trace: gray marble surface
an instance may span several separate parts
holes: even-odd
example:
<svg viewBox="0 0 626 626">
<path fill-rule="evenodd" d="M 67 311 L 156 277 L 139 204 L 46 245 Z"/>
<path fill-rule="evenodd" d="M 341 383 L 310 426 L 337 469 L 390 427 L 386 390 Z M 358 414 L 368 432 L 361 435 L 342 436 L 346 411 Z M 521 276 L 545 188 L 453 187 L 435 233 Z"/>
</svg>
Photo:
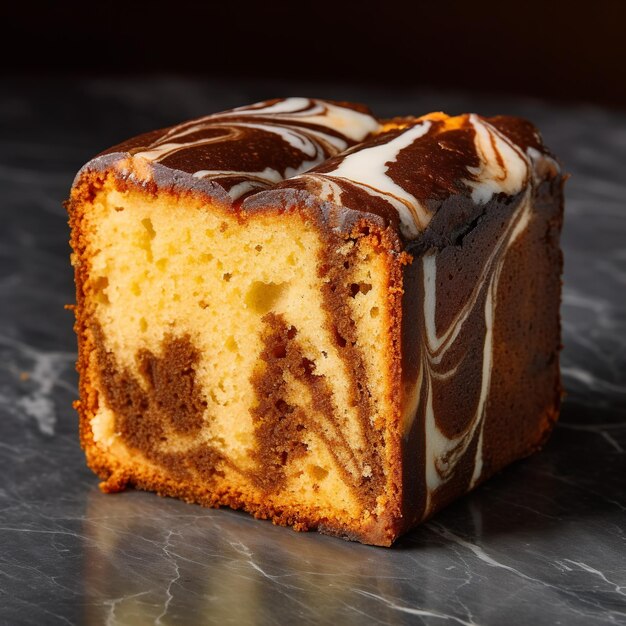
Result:
<svg viewBox="0 0 626 626">
<path fill-rule="evenodd" d="M 325 85 L 239 84 L 162 79 L 71 81 L 34 80 L 4 83 L 0 95 L 0 504 L 0 623 L 5 624 L 371 624 L 561 624 L 565 625 L 626 624 L 626 114 L 582 106 L 556 107 L 537 102 L 425 92 L 397 93 Z M 65 210 L 61 206 L 76 170 L 93 154 L 130 135 L 191 116 L 276 95 L 303 95 L 365 100 L 381 115 L 419 113 L 431 110 L 519 113 L 535 121 L 570 172 L 563 243 L 566 259 L 563 311 L 564 347 L 562 369 L 568 393 L 559 424 L 543 452 L 514 465 L 388 549 L 368 547 L 314 534 L 300 534 L 227 510 L 209 510 L 137 491 L 107 497 L 99 492 L 96 479 L 85 466 L 77 435 L 77 418 L 70 404 L 76 396 L 75 349 L 71 315 L 62 306 L 73 301 Z"/>
</svg>

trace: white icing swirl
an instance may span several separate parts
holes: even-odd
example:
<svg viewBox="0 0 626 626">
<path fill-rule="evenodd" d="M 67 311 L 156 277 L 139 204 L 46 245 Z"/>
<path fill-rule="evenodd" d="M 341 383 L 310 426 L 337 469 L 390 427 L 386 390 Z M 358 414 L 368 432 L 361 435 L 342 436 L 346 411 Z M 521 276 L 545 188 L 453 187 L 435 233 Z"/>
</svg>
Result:
<svg viewBox="0 0 626 626">
<path fill-rule="evenodd" d="M 297 166 L 288 166 L 281 172 L 272 168 L 266 168 L 262 171 L 249 171 L 218 169 L 202 169 L 193 173 L 193 177 L 225 180 L 246 177 L 246 181 L 236 184 L 227 191 L 234 200 L 255 189 L 262 189 L 308 170 L 349 147 L 351 143 L 361 141 L 380 127 L 376 119 L 370 115 L 350 108 L 320 100 L 301 98 L 287 98 L 273 103 L 265 102 L 218 113 L 172 127 L 152 143 L 133 153 L 135 157 L 156 163 L 183 150 L 233 141 L 244 137 L 246 130 L 253 130 L 272 135 L 278 135 L 286 148 L 300 152 L 304 156 Z M 184 140 L 190 136 L 209 132 L 216 129 L 223 130 L 221 134 Z M 324 132 L 324 128 L 331 132 Z"/>
<path fill-rule="evenodd" d="M 282 174 L 276 170 L 268 167 L 259 172 L 236 171 L 226 170 L 199 170 L 192 175 L 197 178 L 217 179 L 246 179 L 241 182 L 236 184 L 228 190 L 228 194 L 235 200 L 255 189 L 264 189 L 283 180 Z"/>
<path fill-rule="evenodd" d="M 386 143 L 358 150 L 344 157 L 336 168 L 329 172 L 302 175 L 309 179 L 316 179 L 322 183 L 321 192 L 322 199 L 337 203 L 340 193 L 340 188 L 331 184 L 335 181 L 346 181 L 374 196 L 380 197 L 394 207 L 398 213 L 403 234 L 409 238 L 415 238 L 426 226 L 431 216 L 416 198 L 393 180 L 388 174 L 389 165 L 397 160 L 399 153 L 428 132 L 431 125 L 427 120 L 412 127 Z"/>
<path fill-rule="evenodd" d="M 326 172 L 307 172 L 297 177 L 305 180 L 322 200 L 341 204 L 342 192 L 352 186 L 386 202 L 397 211 L 401 233 L 408 239 L 416 239 L 425 229 L 434 215 L 425 206 L 426 198 L 417 198 L 402 186 L 402 181 L 395 180 L 389 173 L 390 166 L 402 158 L 402 152 L 410 149 L 428 135 L 434 133 L 444 136 L 448 129 L 458 127 L 444 120 L 443 127 L 426 119 L 405 129 L 387 142 L 354 150 L 343 157 L 334 170 Z M 528 182 L 531 166 L 531 158 L 522 149 L 496 128 L 477 115 L 471 114 L 465 118 L 449 118 L 456 122 L 461 119 L 463 125 L 470 125 L 474 132 L 474 146 L 479 166 L 466 166 L 467 176 L 459 181 L 471 189 L 471 199 L 477 204 L 485 204 L 498 194 L 502 193 L 513 196 L 521 192 Z M 532 152 L 533 163 L 539 163 L 539 151 Z M 438 171 L 433 171 L 433 176 L 439 175 Z"/>
<path fill-rule="evenodd" d="M 517 239 L 527 229 L 532 217 L 532 187 L 529 186 L 485 263 L 471 295 L 447 329 L 439 335 L 436 330 L 436 303 L 437 257 L 434 251 L 422 256 L 424 296 L 424 348 L 418 385 L 426 389 L 425 419 L 427 511 L 434 491 L 450 479 L 458 462 L 465 453 L 477 433 L 479 433 L 470 486 L 474 486 L 480 478 L 483 464 L 482 453 L 483 430 L 486 405 L 490 390 L 493 361 L 493 326 L 496 313 L 497 296 L 501 273 L 507 252 Z M 433 391 L 434 379 L 448 378 L 458 368 L 458 363 L 444 372 L 437 370 L 444 356 L 462 336 L 463 327 L 477 303 L 480 295 L 486 289 L 484 305 L 485 332 L 483 342 L 480 393 L 474 413 L 463 431 L 455 437 L 447 437 L 438 426 L 433 405 Z"/>
<path fill-rule="evenodd" d="M 380 129 L 380 125 L 371 115 L 346 107 L 326 101 L 299 97 L 289 97 L 271 105 L 263 103 L 235 109 L 231 112 L 219 113 L 209 117 L 220 117 L 232 115 L 236 112 L 236 116 L 245 115 L 253 115 L 287 123 L 294 122 L 320 125 L 339 132 L 355 142 L 359 142 Z"/>
<path fill-rule="evenodd" d="M 472 190 L 472 200 L 478 204 L 486 204 L 495 194 L 504 193 L 511 195 L 515 195 L 521 191 L 528 178 L 529 168 L 529 160 L 522 150 L 493 126 L 476 115 L 471 113 L 469 120 L 475 131 L 475 148 L 481 164 L 477 167 L 467 167 L 471 177 L 464 181 Z"/>
</svg>

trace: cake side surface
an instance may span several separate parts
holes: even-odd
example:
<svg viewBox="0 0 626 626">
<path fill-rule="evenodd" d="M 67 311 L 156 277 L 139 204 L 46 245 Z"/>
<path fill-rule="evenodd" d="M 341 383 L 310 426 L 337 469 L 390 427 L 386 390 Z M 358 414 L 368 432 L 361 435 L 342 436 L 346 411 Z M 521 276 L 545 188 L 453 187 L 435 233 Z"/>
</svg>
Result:
<svg viewBox="0 0 626 626">
<path fill-rule="evenodd" d="M 411 485 L 417 475 L 423 479 L 412 486 L 416 494 L 409 516 L 417 524 L 512 462 L 534 452 L 545 442 L 559 412 L 561 389 L 558 360 L 560 348 L 559 314 L 562 260 L 558 242 L 562 213 L 561 180 L 555 179 L 513 202 L 495 201 L 490 205 L 488 219 L 479 219 L 473 229 L 463 235 L 463 242 L 429 250 L 406 267 L 404 278 L 405 294 L 403 304 L 405 349 L 415 357 L 404 369 L 406 458 L 413 459 L 414 467 L 408 470 L 404 485 Z M 418 328 L 409 328 L 409 318 Z"/>
</svg>

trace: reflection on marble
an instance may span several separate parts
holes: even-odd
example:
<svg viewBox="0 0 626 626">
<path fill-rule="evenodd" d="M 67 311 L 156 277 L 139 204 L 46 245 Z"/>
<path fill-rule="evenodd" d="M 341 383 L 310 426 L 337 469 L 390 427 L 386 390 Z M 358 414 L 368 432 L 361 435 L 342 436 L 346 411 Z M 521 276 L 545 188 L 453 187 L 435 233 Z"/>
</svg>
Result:
<svg viewBox="0 0 626 626">
<path fill-rule="evenodd" d="M 531 101 L 483 100 L 462 95 L 406 92 L 394 94 L 321 85 L 239 84 L 147 79 L 118 82 L 11 83 L 1 102 L 0 131 L 0 523 L 0 624 L 283 624 L 287 623 L 390 624 L 626 624 L 626 177 L 626 115 L 587 107 L 557 108 Z M 132 134 L 195 115 L 287 92 L 367 101 L 383 116 L 431 110 L 497 112 L 525 114 L 537 123 L 570 172 L 564 244 L 566 260 L 563 312 L 563 372 L 568 392 L 561 421 L 544 451 L 511 467 L 410 534 L 390 550 L 357 545 L 314 534 L 300 534 L 227 510 L 213 511 L 136 491 L 106 497 L 98 492 L 97 479 L 85 468 L 71 403 L 76 394 L 72 317 L 62 306 L 73 300 L 63 201 L 76 169 L 97 151 Z"/>
</svg>

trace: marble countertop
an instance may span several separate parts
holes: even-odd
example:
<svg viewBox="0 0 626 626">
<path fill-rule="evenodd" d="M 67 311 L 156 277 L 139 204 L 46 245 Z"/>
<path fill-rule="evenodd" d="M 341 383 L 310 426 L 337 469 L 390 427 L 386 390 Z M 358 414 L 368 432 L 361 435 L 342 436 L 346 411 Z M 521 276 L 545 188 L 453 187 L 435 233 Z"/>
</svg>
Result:
<svg viewBox="0 0 626 626">
<path fill-rule="evenodd" d="M 243 84 L 161 78 L 116 80 L 17 80 L 4 84 L 0 105 L 0 506 L 0 624 L 326 624 L 562 624 L 567 626 L 626 623 L 626 114 L 583 106 L 557 107 L 537 102 L 416 91 L 396 93 L 327 85 Z M 542 452 L 514 465 L 398 542 L 392 550 L 369 547 L 311 533 L 296 533 L 230 510 L 209 510 L 134 490 L 108 497 L 99 492 L 96 477 L 86 468 L 77 437 L 77 419 L 71 405 L 76 396 L 75 347 L 71 314 L 62 307 L 73 300 L 66 217 L 62 206 L 75 172 L 91 155 L 133 134 L 209 112 L 271 96 L 304 94 L 366 101 L 382 116 L 435 110 L 522 114 L 534 120 L 570 172 L 563 243 L 565 258 L 562 371 L 568 393 L 557 429 Z"/>
</svg>

